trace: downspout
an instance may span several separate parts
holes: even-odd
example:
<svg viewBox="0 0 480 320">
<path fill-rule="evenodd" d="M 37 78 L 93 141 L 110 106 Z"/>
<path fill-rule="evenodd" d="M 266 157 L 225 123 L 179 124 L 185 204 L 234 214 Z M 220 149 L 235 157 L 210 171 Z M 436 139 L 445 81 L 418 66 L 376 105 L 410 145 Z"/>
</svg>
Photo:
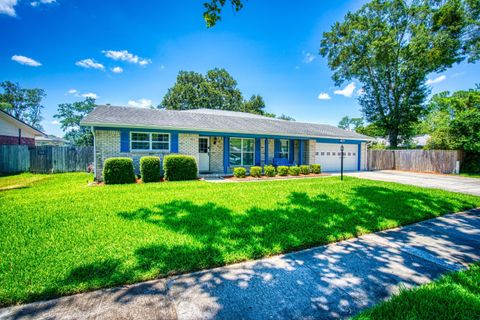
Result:
<svg viewBox="0 0 480 320">
<path fill-rule="evenodd" d="M 97 173 L 97 168 L 96 151 L 96 140 L 94 128 L 95 127 L 91 126 L 91 130 L 93 137 L 93 144 L 94 162 L 94 178 L 96 181 Z"/>
</svg>

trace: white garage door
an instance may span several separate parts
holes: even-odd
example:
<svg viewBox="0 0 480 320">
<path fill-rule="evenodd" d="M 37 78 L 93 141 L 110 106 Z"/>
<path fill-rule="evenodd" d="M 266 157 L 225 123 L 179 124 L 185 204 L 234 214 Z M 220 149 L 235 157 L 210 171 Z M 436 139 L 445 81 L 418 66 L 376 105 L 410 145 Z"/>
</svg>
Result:
<svg viewBox="0 0 480 320">
<path fill-rule="evenodd" d="M 321 165 L 323 171 L 340 171 L 341 166 L 340 151 L 340 144 L 318 143 L 316 145 L 316 150 L 315 159 L 316 163 Z M 344 144 L 344 171 L 358 171 L 358 145 L 354 144 Z"/>
</svg>

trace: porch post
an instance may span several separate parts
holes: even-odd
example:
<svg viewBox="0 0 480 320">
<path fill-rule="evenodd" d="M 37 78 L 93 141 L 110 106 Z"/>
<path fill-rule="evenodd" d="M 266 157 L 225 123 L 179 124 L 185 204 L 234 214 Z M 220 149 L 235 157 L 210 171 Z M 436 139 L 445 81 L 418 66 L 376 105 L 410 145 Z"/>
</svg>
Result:
<svg viewBox="0 0 480 320">
<path fill-rule="evenodd" d="M 299 165 L 303 164 L 304 145 L 304 142 L 306 141 L 300 140 L 299 141 L 299 152 L 298 157 L 299 161 Z"/>
<path fill-rule="evenodd" d="M 260 138 L 255 138 L 255 147 L 254 145 L 255 155 L 254 162 L 256 166 L 260 166 L 261 164 L 261 151 Z"/>
<path fill-rule="evenodd" d="M 294 155 L 295 149 L 294 151 L 295 140 L 291 139 L 290 141 L 289 156 L 289 161 L 292 165 L 294 162 Z"/>
<path fill-rule="evenodd" d="M 228 170 L 229 162 L 229 137 L 225 136 L 224 139 L 224 143 L 223 158 L 224 174 L 227 174 Z"/>
<path fill-rule="evenodd" d="M 267 165 L 268 165 L 268 148 L 269 150 L 268 143 L 268 138 L 266 138 L 265 141 L 265 157 L 264 164 Z"/>
</svg>

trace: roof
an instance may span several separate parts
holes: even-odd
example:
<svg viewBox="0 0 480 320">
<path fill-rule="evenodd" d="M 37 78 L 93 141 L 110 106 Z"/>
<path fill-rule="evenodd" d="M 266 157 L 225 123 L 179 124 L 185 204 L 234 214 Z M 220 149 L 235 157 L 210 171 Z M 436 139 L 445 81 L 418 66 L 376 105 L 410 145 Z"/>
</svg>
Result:
<svg viewBox="0 0 480 320">
<path fill-rule="evenodd" d="M 156 128 L 170 130 L 203 131 L 208 132 L 237 133 L 271 135 L 292 136 L 322 138 L 337 138 L 361 140 L 371 140 L 370 137 L 353 132 L 344 130 L 331 125 L 290 121 L 270 118 L 262 116 L 248 114 L 241 112 L 199 109 L 195 110 L 179 111 L 105 105 L 99 105 L 90 113 L 82 119 L 81 126 L 117 127 L 138 128 Z"/>
<path fill-rule="evenodd" d="M 2 110 L 0 110 L 0 116 L 3 116 L 12 121 L 17 125 L 22 128 L 26 129 L 31 132 L 32 135 L 37 136 L 44 136 L 45 134 L 41 131 L 28 124 L 21 120 L 17 118 Z"/>
<path fill-rule="evenodd" d="M 62 138 L 50 135 L 46 136 L 39 136 L 35 137 L 36 142 L 37 141 L 48 142 L 53 142 L 70 143 L 70 141 Z"/>
</svg>

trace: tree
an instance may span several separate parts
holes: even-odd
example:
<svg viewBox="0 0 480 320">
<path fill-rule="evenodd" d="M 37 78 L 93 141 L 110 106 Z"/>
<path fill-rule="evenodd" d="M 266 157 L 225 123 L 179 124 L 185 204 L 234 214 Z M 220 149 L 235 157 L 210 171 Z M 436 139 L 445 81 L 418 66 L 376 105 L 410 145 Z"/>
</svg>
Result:
<svg viewBox="0 0 480 320">
<path fill-rule="evenodd" d="M 203 16 L 208 28 L 215 26 L 216 23 L 221 20 L 221 12 L 225 4 L 226 4 L 227 0 L 212 0 L 209 2 L 204 2 L 204 6 L 206 10 L 204 11 Z M 232 7 L 236 12 L 240 11 L 243 7 L 242 0 L 229 0 Z"/>
<path fill-rule="evenodd" d="M 386 133 L 384 129 L 378 127 L 377 125 L 373 124 L 369 124 L 367 125 L 358 127 L 355 131 L 360 134 L 366 135 L 372 137 L 386 137 Z"/>
<path fill-rule="evenodd" d="M 43 108 L 42 101 L 46 96 L 44 90 L 36 88 L 30 89 L 21 88 L 19 84 L 9 81 L 0 82 L 0 86 L 4 92 L 0 94 L 0 108 L 13 116 L 38 129 L 43 130 L 40 122 L 43 120 L 42 113 Z"/>
<path fill-rule="evenodd" d="M 293 117 L 283 114 L 279 115 L 281 116 L 276 117 L 277 119 L 289 121 L 296 121 Z M 272 116 L 275 117 L 275 115 Z"/>
<path fill-rule="evenodd" d="M 361 118 L 349 118 L 348 116 L 344 116 L 340 121 L 338 125 L 338 127 L 348 131 L 352 130 L 352 129 L 356 131 L 358 128 L 363 126 L 363 119 Z"/>
<path fill-rule="evenodd" d="M 91 112 L 95 107 L 95 99 L 91 98 L 87 98 L 83 101 L 79 101 L 79 102 L 59 104 L 57 114 L 54 115 L 54 118 L 59 119 L 60 124 L 63 131 L 66 133 L 64 138 L 79 146 L 89 146 L 93 145 L 93 135 L 90 128 L 80 126 L 80 122 L 84 116 Z"/>
<path fill-rule="evenodd" d="M 354 13 L 348 13 L 343 22 L 336 22 L 329 32 L 325 32 L 321 41 L 320 50 L 321 55 L 328 58 L 329 67 L 333 70 L 333 79 L 337 85 L 354 79 L 362 83 L 363 92 L 359 97 L 359 102 L 366 120 L 387 132 L 391 146 L 396 147 L 400 141 L 400 137 L 407 139 L 413 134 L 413 128 L 421 115 L 426 113 L 425 101 L 430 89 L 425 85 L 426 75 L 435 72 L 440 72 L 468 57 L 471 63 L 479 58 L 475 51 L 479 43 L 471 44 L 479 34 L 471 34 L 472 29 L 478 30 L 478 0 L 420 0 L 416 1 L 398 0 L 373 0 Z M 471 8 L 475 8 L 476 14 L 467 13 Z"/>
<path fill-rule="evenodd" d="M 265 110 L 264 110 L 266 105 L 263 99 L 260 95 L 252 95 L 251 98 L 243 103 L 243 112 L 264 115 L 266 114 Z"/>
</svg>

